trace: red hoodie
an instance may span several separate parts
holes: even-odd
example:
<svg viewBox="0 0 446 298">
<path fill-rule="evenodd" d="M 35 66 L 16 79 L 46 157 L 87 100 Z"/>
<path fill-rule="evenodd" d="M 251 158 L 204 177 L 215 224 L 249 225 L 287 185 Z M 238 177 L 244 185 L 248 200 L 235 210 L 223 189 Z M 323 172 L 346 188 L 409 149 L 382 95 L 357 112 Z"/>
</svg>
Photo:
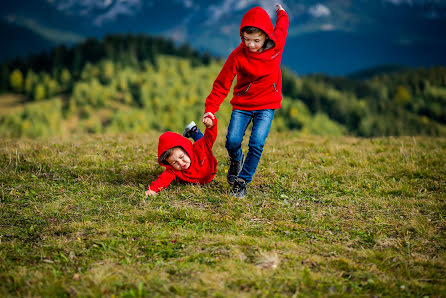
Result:
<svg viewBox="0 0 446 298">
<path fill-rule="evenodd" d="M 171 165 L 159 164 L 167 169 L 154 181 L 150 185 L 149 189 L 158 192 L 168 187 L 173 180 L 178 180 L 191 183 L 206 184 L 212 181 L 217 171 L 217 161 L 212 152 L 212 148 L 217 136 L 217 120 L 215 117 L 213 120 L 214 125 L 211 129 L 206 128 L 203 138 L 195 142 L 194 144 L 188 139 L 179 134 L 168 131 L 162 134 L 159 139 L 158 148 L 158 160 L 164 152 L 173 147 L 180 146 L 184 149 L 191 159 L 191 166 L 186 170 L 175 170 Z"/>
<path fill-rule="evenodd" d="M 234 78 L 237 74 L 237 83 L 234 88 L 233 95 L 231 102 L 233 109 L 248 110 L 276 109 L 281 107 L 282 93 L 281 95 L 282 83 L 282 78 L 280 68 L 281 59 L 284 47 L 288 29 L 288 16 L 284 10 L 278 11 L 277 16 L 276 25 L 274 29 L 268 13 L 260 7 L 256 7 L 249 10 L 243 17 L 240 28 L 241 43 L 229 56 L 214 83 L 213 88 L 205 103 L 205 112 L 210 112 L 214 114 L 218 111 L 221 104 L 228 94 Z M 262 53 L 250 51 L 246 46 L 243 40 L 241 29 L 246 26 L 252 26 L 262 29 L 275 44 L 271 47 L 265 49 Z"/>
</svg>

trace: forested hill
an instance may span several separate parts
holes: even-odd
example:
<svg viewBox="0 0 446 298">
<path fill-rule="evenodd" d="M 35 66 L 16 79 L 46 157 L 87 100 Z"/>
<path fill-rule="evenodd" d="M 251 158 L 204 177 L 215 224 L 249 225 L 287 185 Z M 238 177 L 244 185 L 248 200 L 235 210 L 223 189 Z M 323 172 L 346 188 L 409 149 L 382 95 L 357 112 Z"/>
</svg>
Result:
<svg viewBox="0 0 446 298">
<path fill-rule="evenodd" d="M 1 65 L 0 88 L 0 135 L 17 137 L 24 136 L 32 137 L 73 133 L 140 132 L 151 130 L 168 130 L 180 131 L 189 121 L 200 119 L 204 109 L 204 101 L 225 60 L 195 51 L 188 45 L 177 46 L 170 40 L 142 35 L 129 35 L 109 35 L 102 40 L 90 39 L 71 48 L 59 45 L 50 51 L 5 62 Z M 283 72 L 283 106 L 276 114 L 273 130 L 296 130 L 303 134 L 372 136 L 391 135 L 446 135 L 446 67 L 435 67 L 423 69 L 404 69 L 372 75 L 366 71 L 366 79 L 328 76 L 324 75 L 298 76 L 285 68 Z M 223 125 L 227 124 L 231 108 L 228 98 L 217 114 Z"/>
</svg>

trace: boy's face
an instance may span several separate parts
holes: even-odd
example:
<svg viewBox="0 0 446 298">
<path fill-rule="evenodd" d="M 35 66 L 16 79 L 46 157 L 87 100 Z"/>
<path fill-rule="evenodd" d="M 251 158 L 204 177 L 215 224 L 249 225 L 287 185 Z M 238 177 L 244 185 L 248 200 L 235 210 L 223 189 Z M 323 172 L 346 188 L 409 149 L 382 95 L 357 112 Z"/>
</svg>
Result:
<svg viewBox="0 0 446 298">
<path fill-rule="evenodd" d="M 189 156 L 185 151 L 180 148 L 174 148 L 173 151 L 172 155 L 168 158 L 166 159 L 169 164 L 176 170 L 183 171 L 181 170 L 186 170 L 190 167 L 191 161 Z"/>
<path fill-rule="evenodd" d="M 249 50 L 253 52 L 260 52 L 266 40 L 266 36 L 265 34 L 260 32 L 256 33 L 249 34 L 245 32 L 243 32 L 243 37 L 245 44 L 248 48 Z"/>
</svg>

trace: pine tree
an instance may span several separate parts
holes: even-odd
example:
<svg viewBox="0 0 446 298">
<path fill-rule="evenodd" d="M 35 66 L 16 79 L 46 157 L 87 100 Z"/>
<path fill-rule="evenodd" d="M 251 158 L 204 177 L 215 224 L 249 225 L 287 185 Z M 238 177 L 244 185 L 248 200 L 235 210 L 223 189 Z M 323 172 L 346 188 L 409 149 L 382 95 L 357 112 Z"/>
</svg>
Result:
<svg viewBox="0 0 446 298">
<path fill-rule="evenodd" d="M 0 84 L 0 92 L 4 91 L 3 92 L 8 90 L 9 72 L 9 66 L 7 62 L 4 62 L 2 65 L 1 69 Z"/>
<path fill-rule="evenodd" d="M 24 90 L 27 95 L 33 96 L 33 91 L 38 79 L 37 75 L 31 70 L 29 70 L 26 75 L 25 79 Z"/>
<path fill-rule="evenodd" d="M 68 69 L 64 68 L 61 73 L 60 76 L 60 80 L 59 80 L 61 84 L 63 89 L 66 90 L 70 89 L 71 88 L 72 78 L 70 73 Z"/>
<path fill-rule="evenodd" d="M 10 85 L 13 91 L 18 92 L 18 93 L 22 92 L 23 88 L 23 76 L 22 72 L 18 69 L 16 69 L 11 73 L 10 78 Z"/>
<path fill-rule="evenodd" d="M 35 101 L 39 101 L 45 98 L 46 96 L 46 91 L 44 85 L 42 83 L 38 83 L 35 88 L 34 90 L 34 94 L 33 96 Z"/>
</svg>

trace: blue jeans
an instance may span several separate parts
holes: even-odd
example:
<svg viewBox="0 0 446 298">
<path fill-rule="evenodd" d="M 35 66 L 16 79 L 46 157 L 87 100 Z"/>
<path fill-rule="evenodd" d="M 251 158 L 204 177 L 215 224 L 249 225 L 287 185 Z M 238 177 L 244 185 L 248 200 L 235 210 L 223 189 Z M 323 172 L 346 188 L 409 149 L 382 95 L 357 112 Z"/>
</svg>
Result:
<svg viewBox="0 0 446 298">
<path fill-rule="evenodd" d="M 199 129 L 198 128 L 197 126 L 196 131 L 192 131 L 191 134 L 192 137 L 194 141 L 195 142 L 202 138 L 203 136 L 203 135 Z"/>
<path fill-rule="evenodd" d="M 264 110 L 249 111 L 241 110 L 233 110 L 228 128 L 228 132 L 226 138 L 226 142 L 225 146 L 231 159 L 238 161 L 242 160 L 243 154 L 241 146 L 245 132 L 250 122 L 253 122 L 252 130 L 248 145 L 249 149 L 243 165 L 243 167 L 238 177 L 244 179 L 247 183 L 251 182 L 253 176 L 256 171 L 264 146 L 266 139 L 269 133 L 275 110 L 271 109 L 266 109 Z"/>
</svg>

